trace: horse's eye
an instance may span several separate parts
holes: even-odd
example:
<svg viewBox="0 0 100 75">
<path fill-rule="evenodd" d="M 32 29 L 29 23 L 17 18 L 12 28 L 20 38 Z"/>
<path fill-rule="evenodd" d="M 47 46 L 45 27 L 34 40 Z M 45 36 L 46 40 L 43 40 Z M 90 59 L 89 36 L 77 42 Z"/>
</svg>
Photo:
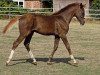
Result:
<svg viewBox="0 0 100 75">
<path fill-rule="evenodd" d="M 79 16 L 82 18 L 84 18 L 84 15 Z"/>
</svg>

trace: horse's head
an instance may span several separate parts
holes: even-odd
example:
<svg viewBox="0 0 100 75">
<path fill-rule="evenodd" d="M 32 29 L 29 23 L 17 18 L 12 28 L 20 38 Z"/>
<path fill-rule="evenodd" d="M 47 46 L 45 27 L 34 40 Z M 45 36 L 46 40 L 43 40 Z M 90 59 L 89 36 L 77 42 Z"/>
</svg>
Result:
<svg viewBox="0 0 100 75">
<path fill-rule="evenodd" d="M 84 18 L 85 20 L 84 16 L 85 18 L 85 9 L 84 11 L 85 4 L 84 6 L 81 2 L 78 6 L 77 10 L 76 8 L 75 17 L 77 18 L 81 25 L 84 25 L 85 21 Z"/>
</svg>

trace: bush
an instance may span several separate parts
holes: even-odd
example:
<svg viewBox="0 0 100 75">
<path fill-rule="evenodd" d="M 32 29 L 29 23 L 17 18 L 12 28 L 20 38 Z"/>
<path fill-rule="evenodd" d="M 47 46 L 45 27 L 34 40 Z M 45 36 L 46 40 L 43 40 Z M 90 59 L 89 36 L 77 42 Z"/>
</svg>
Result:
<svg viewBox="0 0 100 75">
<path fill-rule="evenodd" d="M 34 10 L 26 9 L 22 8 L 24 7 L 18 6 L 17 5 L 15 2 L 12 2 L 8 1 L 10 0 L 6 1 L 2 0 L 4 1 L 0 1 L 0 12 L 1 16 L 0 14 L 0 19 L 8 19 L 10 15 L 10 18 L 16 15 L 22 15 L 29 12 L 32 13 L 39 12 L 52 12 L 54 10 L 52 9 L 35 9 L 37 10 L 33 9 Z M 46 13 L 45 14 L 43 13 L 41 14 L 46 15 Z M 50 14 L 51 13 L 49 13 L 49 14 Z"/>
<path fill-rule="evenodd" d="M 100 14 L 100 0 L 93 0 L 93 2 L 91 8 L 92 9 L 94 10 L 89 12 L 92 14 Z M 96 18 L 100 18 L 100 15 L 91 15 L 91 16 Z M 94 11 L 97 10 L 99 11 Z"/>
<path fill-rule="evenodd" d="M 0 0 L 0 15 L 1 13 L 0 18 L 9 18 L 7 17 L 9 16 L 4 14 L 9 14 L 9 12 L 6 12 L 10 10 L 9 7 L 16 7 L 17 6 L 16 3 L 13 2 L 9 0 Z M 7 7 L 7 8 L 6 9 L 6 7 Z M 5 15 L 2 15 L 3 14 Z"/>
</svg>

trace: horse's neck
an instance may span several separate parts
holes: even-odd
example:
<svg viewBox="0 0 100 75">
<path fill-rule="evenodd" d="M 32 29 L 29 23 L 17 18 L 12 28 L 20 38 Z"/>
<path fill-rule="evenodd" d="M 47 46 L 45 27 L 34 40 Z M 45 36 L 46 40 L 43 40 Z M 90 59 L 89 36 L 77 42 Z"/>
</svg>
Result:
<svg viewBox="0 0 100 75">
<path fill-rule="evenodd" d="M 65 19 L 68 24 L 69 24 L 74 16 L 74 9 L 70 9 L 66 10 L 63 12 L 59 14 Z"/>
</svg>

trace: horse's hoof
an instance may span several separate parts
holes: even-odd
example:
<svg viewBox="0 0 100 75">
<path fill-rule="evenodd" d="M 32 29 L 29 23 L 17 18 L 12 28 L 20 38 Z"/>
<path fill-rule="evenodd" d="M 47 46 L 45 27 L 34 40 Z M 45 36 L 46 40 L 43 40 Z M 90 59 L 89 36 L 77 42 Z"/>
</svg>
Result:
<svg viewBox="0 0 100 75">
<path fill-rule="evenodd" d="M 32 62 L 32 64 L 37 65 L 37 62 Z"/>
<path fill-rule="evenodd" d="M 78 67 L 78 62 L 73 63 L 75 62 L 71 61 L 69 61 L 68 63 L 73 66 Z"/>
<path fill-rule="evenodd" d="M 52 65 L 54 63 L 50 62 L 47 62 L 47 65 Z"/>
<path fill-rule="evenodd" d="M 72 64 L 75 66 L 78 67 L 78 63 L 77 62 Z"/>
</svg>

